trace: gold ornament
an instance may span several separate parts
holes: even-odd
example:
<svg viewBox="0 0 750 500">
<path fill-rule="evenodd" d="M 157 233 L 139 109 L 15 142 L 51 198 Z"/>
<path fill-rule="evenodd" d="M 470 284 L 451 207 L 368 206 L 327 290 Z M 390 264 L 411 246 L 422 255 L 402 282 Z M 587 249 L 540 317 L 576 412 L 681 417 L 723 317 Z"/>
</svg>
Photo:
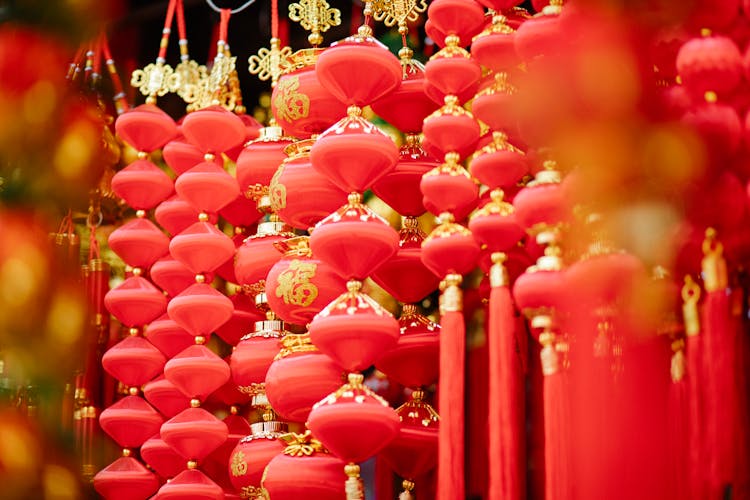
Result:
<svg viewBox="0 0 750 500">
<path fill-rule="evenodd" d="M 249 65 L 248 72 L 254 75 L 257 75 L 260 80 L 266 81 L 270 78 L 272 81 L 272 86 L 275 87 L 281 74 L 284 72 L 288 64 L 287 60 L 292 54 L 292 49 L 288 46 L 280 48 L 280 40 L 276 38 L 271 38 L 270 49 L 264 47 L 259 50 L 257 55 L 250 56 L 248 60 Z"/>
<path fill-rule="evenodd" d="M 284 303 L 305 307 L 310 306 L 318 296 L 318 287 L 309 280 L 315 276 L 317 265 L 312 262 L 307 262 L 295 259 L 290 262 L 288 269 L 280 274 L 278 278 L 279 283 L 275 291 L 275 295 L 283 299 Z"/>
<path fill-rule="evenodd" d="M 276 97 L 274 101 L 280 119 L 292 122 L 309 116 L 310 108 L 310 100 L 308 96 L 298 91 L 300 89 L 299 76 L 292 75 L 287 78 L 278 84 Z"/>
<path fill-rule="evenodd" d="M 308 37 L 309 42 L 315 46 L 319 45 L 323 41 L 320 33 L 328 31 L 331 27 L 340 25 L 341 21 L 341 13 L 339 9 L 331 8 L 326 0 L 298 0 L 300 2 L 289 4 L 289 18 L 295 22 L 299 22 L 302 28 L 312 32 Z"/>
<path fill-rule="evenodd" d="M 413 22 L 417 20 L 420 14 L 424 12 L 427 8 L 427 4 L 426 0 L 378 0 L 371 2 L 371 8 L 373 12 L 373 16 L 376 21 L 383 22 L 387 27 L 391 27 L 397 24 L 400 26 L 406 26 L 407 22 Z"/>
<path fill-rule="evenodd" d="M 231 461 L 231 467 L 232 475 L 236 477 L 244 475 L 247 473 L 247 464 L 245 461 L 245 457 L 243 451 L 239 451 L 233 455 Z"/>
<path fill-rule="evenodd" d="M 163 63 L 159 62 L 149 64 L 142 69 L 138 69 L 132 72 L 131 83 L 132 86 L 139 89 L 142 94 L 148 97 L 162 96 L 169 92 L 177 89 L 179 85 L 179 75 L 175 73 L 172 67 Z"/>
</svg>

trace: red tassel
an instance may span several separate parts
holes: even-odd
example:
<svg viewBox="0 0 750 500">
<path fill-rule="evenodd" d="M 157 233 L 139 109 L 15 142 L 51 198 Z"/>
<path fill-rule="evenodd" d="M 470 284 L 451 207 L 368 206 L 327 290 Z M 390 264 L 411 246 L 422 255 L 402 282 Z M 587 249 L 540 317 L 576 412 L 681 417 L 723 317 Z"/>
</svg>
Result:
<svg viewBox="0 0 750 500">
<path fill-rule="evenodd" d="M 688 476 L 688 450 L 687 446 L 688 430 L 688 384 L 686 378 L 686 359 L 684 349 L 685 343 L 683 339 L 679 338 L 672 341 L 672 347 L 673 353 L 670 372 L 672 381 L 669 391 L 669 452 L 671 459 L 671 491 L 675 498 L 688 498 L 687 480 Z"/>
<path fill-rule="evenodd" d="M 465 358 L 465 328 L 462 310 L 462 293 L 459 286 L 462 279 L 460 275 L 452 274 L 446 277 L 444 290 L 441 297 L 441 332 L 440 355 L 440 372 L 438 401 L 441 420 L 439 430 L 438 471 L 437 496 L 438 500 L 452 500 L 463 499 L 465 490 L 464 479 L 464 380 Z"/>
<path fill-rule="evenodd" d="M 550 329 L 549 318 L 545 318 L 547 323 L 539 339 L 543 347 L 540 353 L 540 357 L 544 376 L 543 396 L 545 440 L 545 500 L 570 500 L 572 497 L 570 479 L 571 475 L 569 450 L 571 446 L 570 437 L 570 412 L 568 396 L 568 385 L 567 374 L 561 365 L 557 351 L 555 347 L 556 336 Z M 542 318 L 538 316 L 535 320 Z"/>
<path fill-rule="evenodd" d="M 499 253 L 492 256 L 494 264 L 490 272 L 491 289 L 489 311 L 489 392 L 488 397 L 489 407 L 488 416 L 489 442 L 487 447 L 489 468 L 489 490 L 488 499 L 493 500 L 511 500 L 523 498 L 525 492 L 524 447 L 522 441 L 525 434 L 524 427 L 522 368 L 516 340 L 514 309 L 508 283 L 507 273 L 502 264 L 506 255 Z"/>
<path fill-rule="evenodd" d="M 687 498 L 698 500 L 705 497 L 705 473 L 702 461 L 704 455 L 702 451 L 703 441 L 703 397 L 701 389 L 702 359 L 702 351 L 701 344 L 703 337 L 700 333 L 700 322 L 697 305 L 700 298 L 700 288 L 688 274 L 682 290 L 683 306 L 683 318 L 686 338 L 687 370 L 686 380 L 687 400 L 687 421 L 688 425 L 686 446 L 687 452 L 687 481 L 689 485 Z"/>
<path fill-rule="evenodd" d="M 707 294 L 704 306 L 703 327 L 704 339 L 703 370 L 704 378 L 701 387 L 705 403 L 705 457 L 704 466 L 708 473 L 708 498 L 723 498 L 734 484 L 736 475 L 736 461 L 739 445 L 736 432 L 739 422 L 739 399 L 735 384 L 735 329 L 732 321 L 727 279 L 726 264 L 722 256 L 723 246 L 715 240 L 716 236 L 715 231 L 708 229 L 703 247 L 704 253 L 702 264 L 704 284 Z"/>
</svg>

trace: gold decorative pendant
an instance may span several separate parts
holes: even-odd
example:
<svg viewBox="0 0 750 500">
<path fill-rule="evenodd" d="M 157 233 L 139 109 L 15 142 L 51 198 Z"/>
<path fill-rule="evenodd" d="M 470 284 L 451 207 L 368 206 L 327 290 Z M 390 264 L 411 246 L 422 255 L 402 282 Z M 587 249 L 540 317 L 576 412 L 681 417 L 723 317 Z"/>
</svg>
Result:
<svg viewBox="0 0 750 500">
<path fill-rule="evenodd" d="M 179 81 L 179 85 L 175 92 L 187 103 L 195 102 L 198 96 L 200 82 L 207 77 L 208 71 L 205 65 L 199 65 L 195 60 L 187 60 L 181 62 L 175 67 L 174 72 L 178 75 Z"/>
<path fill-rule="evenodd" d="M 158 96 L 162 96 L 169 92 L 178 88 L 179 84 L 179 75 L 175 73 L 172 67 L 163 63 L 150 63 L 142 69 L 133 71 L 131 81 L 132 86 L 139 89 L 142 94 L 149 97 Z"/>
<path fill-rule="evenodd" d="M 279 39 L 271 39 L 270 49 L 264 47 L 259 50 L 257 55 L 250 56 L 248 60 L 249 66 L 248 70 L 252 75 L 257 75 L 259 79 L 263 81 L 271 80 L 274 87 L 279 78 L 288 65 L 286 61 L 292 54 L 292 49 L 288 46 L 281 48 Z"/>
<path fill-rule="evenodd" d="M 373 16 L 376 21 L 383 22 L 387 27 L 391 27 L 397 24 L 400 26 L 404 25 L 408 22 L 412 22 L 416 21 L 421 13 L 425 12 L 427 8 L 427 4 L 426 0 L 377 0 L 370 3 L 373 12 Z"/>
<path fill-rule="evenodd" d="M 330 7 L 329 3 L 325 0 L 298 0 L 300 2 L 289 4 L 289 18 L 295 22 L 299 22 L 303 29 L 311 31 L 308 39 L 311 44 L 316 46 L 323 42 L 320 34 L 329 30 L 333 26 L 337 26 L 341 24 L 341 14 L 340 10 Z"/>
<path fill-rule="evenodd" d="M 284 303 L 305 307 L 310 306 L 318 296 L 318 289 L 316 285 L 309 280 L 316 275 L 317 265 L 313 262 L 307 262 L 295 259 L 290 262 L 288 269 L 280 274 L 278 278 L 278 285 L 275 291 L 276 296 L 283 299 Z"/>
<path fill-rule="evenodd" d="M 310 100 L 308 96 L 299 91 L 300 84 L 299 79 L 296 75 L 292 75 L 281 82 L 277 87 L 277 94 L 274 100 L 274 104 L 280 119 L 291 122 L 308 117 L 310 110 Z"/>
</svg>

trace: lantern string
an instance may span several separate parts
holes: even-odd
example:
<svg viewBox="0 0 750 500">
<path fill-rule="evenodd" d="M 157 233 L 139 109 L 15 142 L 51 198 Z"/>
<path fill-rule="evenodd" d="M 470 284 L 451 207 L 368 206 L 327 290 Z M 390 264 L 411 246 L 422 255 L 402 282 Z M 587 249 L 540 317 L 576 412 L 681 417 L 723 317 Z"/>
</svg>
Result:
<svg viewBox="0 0 750 500">
<path fill-rule="evenodd" d="M 157 59 L 158 62 L 164 62 L 166 57 L 168 43 L 176 7 L 176 0 L 170 0 L 166 16 L 160 44 L 159 53 Z"/>
<path fill-rule="evenodd" d="M 271 34 L 272 38 L 279 39 L 279 29 L 278 6 L 278 0 L 272 0 L 271 5 Z"/>
<path fill-rule="evenodd" d="M 184 15 L 184 9 L 183 0 L 177 0 L 176 10 L 177 16 L 178 33 L 180 41 L 184 40 L 187 41 L 185 20 Z"/>
<path fill-rule="evenodd" d="M 227 40 L 228 36 L 228 25 L 232 12 L 230 9 L 221 9 L 220 12 L 219 40 L 219 45 L 226 45 Z"/>
<path fill-rule="evenodd" d="M 121 79 L 117 71 L 114 60 L 111 53 L 108 40 L 105 32 L 102 32 L 100 36 L 102 54 L 109 74 L 111 79 L 114 92 L 113 98 L 117 115 L 121 114 L 129 109 L 129 108 Z"/>
<path fill-rule="evenodd" d="M 244 10 L 255 2 L 257 0 L 249 0 L 244 4 L 234 9 L 230 10 L 230 14 L 236 14 Z M 220 14 L 223 10 L 229 10 L 227 9 L 223 9 L 215 5 L 212 0 L 206 0 L 206 2 L 211 9 Z"/>
</svg>

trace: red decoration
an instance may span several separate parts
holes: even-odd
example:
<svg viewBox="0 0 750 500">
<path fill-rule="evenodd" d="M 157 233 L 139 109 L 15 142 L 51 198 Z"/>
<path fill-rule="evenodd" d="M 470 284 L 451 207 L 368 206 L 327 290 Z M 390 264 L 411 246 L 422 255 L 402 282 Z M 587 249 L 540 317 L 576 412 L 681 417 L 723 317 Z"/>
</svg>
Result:
<svg viewBox="0 0 750 500">
<path fill-rule="evenodd" d="M 185 460 L 179 455 L 157 435 L 144 443 L 140 450 L 141 456 L 146 463 L 162 477 L 168 479 L 176 476 L 185 469 Z"/>
<path fill-rule="evenodd" d="M 245 241 L 237 250 L 235 264 L 235 275 L 240 285 L 252 285 L 260 282 L 265 279 L 273 265 L 281 258 L 281 254 L 275 249 L 274 244 L 294 236 L 283 223 L 271 221 L 259 224 L 257 234 L 249 237 Z"/>
<path fill-rule="evenodd" d="M 172 357 L 194 343 L 194 337 L 165 314 L 160 317 L 149 324 L 145 333 L 146 338 L 168 358 Z"/>
<path fill-rule="evenodd" d="M 322 443 L 338 457 L 349 463 L 361 462 L 378 453 L 398 434 L 399 418 L 393 409 L 389 407 L 388 403 L 361 384 L 362 376 L 358 374 L 349 374 L 350 382 L 315 405 L 307 418 L 307 426 Z"/>
<path fill-rule="evenodd" d="M 423 147 L 432 156 L 442 159 L 448 152 L 454 152 L 459 155 L 459 159 L 468 156 L 475 148 L 480 136 L 480 128 L 473 116 L 458 105 L 457 97 L 447 97 L 445 105 L 426 119 L 423 128 L 425 136 Z"/>
<path fill-rule="evenodd" d="M 282 342 L 285 347 L 269 368 L 266 377 L 266 393 L 269 401 L 274 409 L 284 420 L 292 422 L 304 422 L 314 404 L 341 385 L 343 369 L 337 365 L 327 356 L 320 352 L 310 343 L 309 336 L 287 335 Z"/>
<path fill-rule="evenodd" d="M 256 186 L 268 186 L 272 177 L 282 162 L 286 159 L 285 148 L 294 142 L 292 138 L 283 136 L 280 127 L 266 127 L 261 133 L 260 137 L 246 145 L 237 160 L 236 167 L 236 176 L 242 193 L 247 193 Z"/>
<path fill-rule="evenodd" d="M 148 159 L 139 159 L 113 175 L 111 182 L 112 190 L 129 205 L 137 210 L 147 210 L 153 208 L 172 194 L 174 189 L 174 185 L 171 179 L 161 170 Z"/>
<path fill-rule="evenodd" d="M 283 451 L 285 446 L 278 438 L 279 433 L 273 430 L 280 424 L 274 422 L 257 422 L 251 426 L 254 430 L 251 434 L 241 439 L 231 453 L 228 463 L 229 479 L 236 490 L 242 492 L 246 489 L 260 489 L 261 479 L 269 462 Z"/>
<path fill-rule="evenodd" d="M 148 439 L 158 432 L 163 420 L 159 413 L 140 397 L 134 396 L 126 396 L 102 412 L 99 418 L 99 423 L 102 429 L 115 440 L 121 448 L 138 448 Z"/>
<path fill-rule="evenodd" d="M 93 480 L 94 489 L 106 500 L 145 500 L 155 493 L 160 485 L 156 476 L 135 459 L 129 456 L 123 456 L 114 461 L 114 462 L 97 473 Z"/>
<path fill-rule="evenodd" d="M 218 106 L 212 106 L 187 114 L 182 123 L 181 130 L 188 141 L 196 146 L 204 153 L 218 154 L 229 150 L 238 145 L 242 144 L 247 136 L 247 131 L 243 122 L 238 116 Z"/>
<path fill-rule="evenodd" d="M 253 296 L 243 292 L 238 292 L 231 296 L 230 299 L 234 308 L 231 318 L 221 326 L 215 329 L 215 333 L 230 345 L 236 345 L 240 339 L 251 332 L 250 326 L 265 319 L 264 313 L 257 307 Z"/>
<path fill-rule="evenodd" d="M 167 309 L 170 318 L 193 335 L 206 337 L 216 329 L 228 321 L 231 317 L 233 308 L 231 300 L 215 289 L 204 283 L 195 283 L 176 296 L 169 303 Z"/>
<path fill-rule="evenodd" d="M 425 92 L 426 79 L 424 70 L 413 64 L 408 66 L 399 88 L 374 102 L 371 107 L 375 113 L 402 132 L 415 134 L 421 131 L 423 120 L 439 107 L 429 98 Z"/>
<path fill-rule="evenodd" d="M 480 32 L 484 23 L 484 8 L 473 0 L 436 0 L 429 4 L 428 13 L 429 20 L 438 31 L 448 36 L 452 34 L 458 36 L 460 40 L 459 45 L 464 46 L 469 45 L 471 38 Z M 441 43 L 443 40 L 435 38 L 436 42 Z"/>
<path fill-rule="evenodd" d="M 162 153 L 164 160 L 167 164 L 175 173 L 179 175 L 189 170 L 205 160 L 203 152 L 198 148 L 182 139 L 176 139 L 167 143 L 163 148 Z M 212 160 L 219 166 L 222 166 L 222 158 L 219 155 Z"/>
<path fill-rule="evenodd" d="M 189 498 L 192 500 L 224 500 L 225 496 L 223 490 L 200 471 L 195 469 L 188 469 L 180 473 L 169 482 L 164 484 L 153 498 L 155 500 L 173 500 Z"/>
<path fill-rule="evenodd" d="M 425 77 L 440 93 L 457 96 L 474 87 L 481 76 L 481 67 L 476 61 L 468 57 L 466 53 L 460 52 L 456 53 L 443 49 L 429 60 L 425 67 Z"/>
<path fill-rule="evenodd" d="M 743 58 L 739 49 L 732 39 L 725 36 L 708 36 L 689 40 L 681 47 L 677 55 L 676 64 L 684 86 L 691 91 L 701 96 L 709 90 L 720 94 L 727 94 L 733 91 L 741 81 L 743 70 Z"/>
<path fill-rule="evenodd" d="M 172 297 L 177 295 L 195 282 L 195 273 L 179 261 L 170 256 L 165 256 L 155 262 L 150 270 L 150 275 L 153 282 Z"/>
<path fill-rule="evenodd" d="M 524 230 L 517 220 L 514 207 L 510 204 L 503 201 L 503 191 L 496 190 L 492 194 L 493 198 L 472 216 L 468 227 L 480 244 L 491 252 L 507 251 L 518 243 L 525 234 Z"/>
<path fill-rule="evenodd" d="M 187 348 L 169 360 L 166 364 L 164 370 L 165 377 L 190 398 L 195 398 L 201 401 L 205 401 L 206 397 L 227 382 L 230 377 L 230 370 L 227 363 L 203 345 L 194 345 Z"/>
<path fill-rule="evenodd" d="M 190 406 L 190 399 L 185 395 L 167 379 L 162 376 L 145 385 L 143 390 L 145 399 L 158 410 L 163 415 L 167 418 L 172 418 Z"/>
<path fill-rule="evenodd" d="M 236 228 L 246 228 L 256 223 L 263 215 L 256 207 L 256 203 L 253 199 L 248 199 L 244 194 L 240 194 L 235 200 L 226 205 L 219 211 L 219 215 Z"/>
<path fill-rule="evenodd" d="M 305 325 L 311 321 L 316 314 L 339 295 L 345 288 L 345 280 L 338 275 L 330 265 L 315 258 L 309 248 L 309 237 L 301 236 L 275 243 L 276 248 L 285 255 L 273 265 L 266 278 L 265 291 L 269 306 L 283 320 L 293 324 Z"/>
<path fill-rule="evenodd" d="M 375 183 L 372 187 L 373 192 L 397 212 L 402 215 L 415 217 L 421 215 L 426 211 L 423 204 L 419 185 L 423 174 L 438 165 L 437 161 L 428 155 L 422 148 L 418 141 L 418 135 L 407 135 L 405 144 L 400 150 L 400 158 L 394 169 Z"/>
<path fill-rule="evenodd" d="M 401 317 L 399 318 L 400 334 L 397 345 L 381 354 L 376 362 L 376 367 L 391 379 L 404 386 L 413 388 L 426 387 L 438 380 L 439 370 L 440 326 L 417 312 L 416 306 L 408 304 L 403 309 Z"/>
<path fill-rule="evenodd" d="M 280 219 L 293 227 L 306 230 L 314 225 L 346 202 L 346 193 L 320 172 L 312 167 L 310 156 L 310 150 L 313 140 L 295 142 L 285 150 L 290 155 L 280 166 L 270 183 L 269 190 L 271 206 Z"/>
<path fill-rule="evenodd" d="M 110 234 L 108 241 L 110 248 L 128 265 L 145 269 L 150 267 L 161 257 L 167 254 L 169 247 L 169 238 L 149 220 L 144 218 L 136 218 L 130 220 Z"/>
<path fill-rule="evenodd" d="M 399 238 L 398 233 L 383 219 L 363 204 L 359 195 L 353 194 L 349 196 L 349 203 L 318 223 L 310 239 L 310 244 L 313 254 L 336 269 L 339 274 L 347 278 L 356 279 L 363 279 L 397 252 Z"/>
<path fill-rule="evenodd" d="M 316 66 L 316 74 L 322 86 L 328 90 L 340 101 L 349 105 L 364 106 L 373 102 L 397 88 L 401 80 L 401 66 L 397 58 L 381 43 L 370 36 L 366 27 L 362 33 L 334 43 L 319 56 Z"/>
<path fill-rule="evenodd" d="M 179 454 L 187 460 L 200 461 L 227 440 L 228 432 L 226 424 L 202 408 L 187 408 L 179 414 L 167 421 L 161 426 L 160 437 Z"/>
<path fill-rule="evenodd" d="M 469 230 L 458 224 L 450 222 L 444 222 L 434 230 L 424 241 L 422 245 L 422 261 L 436 276 L 445 276 L 452 273 L 465 274 L 472 270 L 476 265 L 480 250 L 479 245 Z"/>
<path fill-rule="evenodd" d="M 154 213 L 156 221 L 169 233 L 172 235 L 178 234 L 195 222 L 199 216 L 199 211 L 191 206 L 188 202 L 175 195 L 159 204 Z M 214 223 L 218 220 L 216 214 L 209 214 L 209 222 Z"/>
<path fill-rule="evenodd" d="M 560 7 L 549 5 L 543 9 L 541 13 L 520 25 L 516 32 L 514 41 L 517 54 L 523 61 L 531 61 L 538 57 L 553 54 L 560 50 L 560 41 L 564 39 L 559 17 Z"/>
<path fill-rule="evenodd" d="M 271 110 L 277 122 L 285 131 L 293 136 L 304 139 L 314 134 L 320 134 L 339 119 L 347 111 L 342 99 L 336 97 L 319 81 L 315 66 L 317 59 L 326 49 L 310 49 L 297 52 L 291 58 L 301 60 L 287 72 L 281 76 L 271 95 Z"/>
<path fill-rule="evenodd" d="M 363 192 L 394 168 L 398 160 L 399 152 L 392 139 L 373 124 L 361 117 L 361 110 L 350 110 L 349 115 L 338 122 L 318 137 L 311 149 L 310 157 L 313 167 L 326 176 L 341 189 L 347 192 Z"/>
<path fill-rule="evenodd" d="M 179 196 L 189 203 L 197 210 L 213 213 L 217 212 L 237 198 L 241 194 L 236 180 L 212 161 L 203 161 L 178 177 L 175 183 L 175 188 Z"/>
<path fill-rule="evenodd" d="M 348 291 L 337 298 L 317 314 L 309 326 L 309 332 L 312 342 L 339 365 L 350 372 L 361 371 L 372 365 L 380 353 L 394 346 L 399 336 L 399 325 L 392 315 L 370 297 L 360 292 L 362 282 L 350 281 L 347 285 Z"/>
<path fill-rule="evenodd" d="M 528 171 L 528 163 L 522 151 L 507 142 L 507 136 L 501 132 L 493 132 L 493 141 L 483 148 L 471 161 L 470 170 L 471 174 L 484 184 L 491 188 L 506 187 L 514 186 Z"/>
<path fill-rule="evenodd" d="M 166 360 L 160 351 L 144 338 L 137 336 L 129 336 L 108 350 L 102 357 L 102 365 L 108 373 L 128 387 L 140 387 L 161 372 Z"/>
<path fill-rule="evenodd" d="M 104 300 L 107 310 L 117 318 L 120 322 L 129 327 L 133 327 L 145 325 L 163 314 L 166 309 L 166 299 L 161 291 L 159 290 L 147 280 L 139 276 L 131 276 L 118 286 L 107 293 Z"/>
<path fill-rule="evenodd" d="M 200 221 L 194 223 L 179 234 L 173 237 L 169 245 L 170 254 L 177 260 L 184 264 L 190 271 L 196 274 L 214 271 L 234 255 L 235 251 L 235 246 L 232 239 L 218 229 L 215 225 L 208 222 Z"/>
<path fill-rule="evenodd" d="M 130 110 L 119 116 L 115 122 L 115 130 L 122 139 L 139 151 L 150 152 L 159 149 L 178 134 L 175 122 L 163 111 L 154 105 L 144 104 Z"/>
<path fill-rule="evenodd" d="M 424 174 L 420 183 L 420 189 L 423 194 L 425 206 L 437 215 L 448 212 L 457 217 L 463 218 L 475 207 L 479 200 L 479 185 L 463 167 L 457 164 L 455 154 L 447 154 L 445 163 Z"/>
<path fill-rule="evenodd" d="M 374 281 L 400 302 L 407 303 L 415 303 L 421 300 L 428 294 L 437 289 L 439 278 L 421 262 L 421 245 L 425 236 L 419 229 L 417 220 L 412 218 L 405 218 L 404 227 L 400 232 L 399 250 L 396 255 L 381 265 L 371 277 Z"/>
<path fill-rule="evenodd" d="M 505 18 L 500 18 L 496 15 L 493 19 L 493 23 L 472 41 L 471 52 L 471 56 L 475 59 L 484 67 L 494 72 L 502 72 L 515 69 L 519 62 L 515 47 L 515 31 L 507 25 Z M 485 0 L 481 3 L 490 3 L 494 0 Z"/>
<path fill-rule="evenodd" d="M 260 392 L 266 378 L 269 368 L 278 354 L 281 347 L 281 339 L 288 333 L 284 328 L 283 323 L 277 320 L 265 320 L 256 325 L 256 330 L 248 334 L 237 344 L 232 353 L 230 361 L 230 365 L 233 382 L 242 393 L 250 394 Z"/>
</svg>

